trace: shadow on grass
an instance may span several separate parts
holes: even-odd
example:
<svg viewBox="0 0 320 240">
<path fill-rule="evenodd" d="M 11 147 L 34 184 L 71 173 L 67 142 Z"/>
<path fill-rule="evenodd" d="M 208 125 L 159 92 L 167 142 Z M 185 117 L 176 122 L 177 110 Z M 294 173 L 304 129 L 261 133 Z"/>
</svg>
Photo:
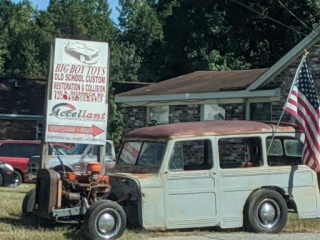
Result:
<svg viewBox="0 0 320 240">
<path fill-rule="evenodd" d="M 18 217 L 0 217 L 0 222 L 2 223 L 6 223 L 15 226 L 19 227 L 20 226 L 26 228 L 26 229 L 44 231 L 42 230 L 48 231 L 52 230 L 53 231 L 57 230 L 57 228 L 64 228 L 68 230 L 77 230 L 79 225 L 79 224 L 60 223 L 56 223 L 45 219 L 36 219 L 32 217 L 25 217 L 22 216 Z"/>
<path fill-rule="evenodd" d="M 59 228 L 67 231 L 63 234 L 67 240 L 68 239 L 87 240 L 86 234 L 82 230 L 82 225 L 78 223 L 65 223 L 57 222 L 59 223 L 48 222 L 43 219 L 37 220 L 32 217 L 23 217 L 0 217 L 0 222 L 9 224 L 18 227 L 24 227 L 25 229 L 39 231 L 41 232 L 46 231 L 57 231 Z M 200 235 L 206 235 L 207 233 L 218 232 L 222 232 L 226 233 L 231 232 L 243 232 L 242 228 L 223 230 L 217 227 L 207 227 L 209 228 L 182 229 L 178 230 L 156 231 L 148 231 L 141 228 L 129 228 L 128 231 L 132 234 L 137 234 L 141 239 L 141 235 L 147 237 L 164 237 L 177 236 Z"/>
<path fill-rule="evenodd" d="M 22 226 L 26 228 L 34 229 L 37 223 L 31 218 L 15 217 L 0 217 L 0 221 L 1 223 L 5 223 L 10 224 L 16 226 Z"/>
<path fill-rule="evenodd" d="M 74 231 L 71 231 L 64 233 L 64 236 L 68 239 L 86 240 L 89 238 L 86 237 L 86 233 L 83 232 L 81 228 L 76 228 L 78 229 L 74 229 Z"/>
</svg>

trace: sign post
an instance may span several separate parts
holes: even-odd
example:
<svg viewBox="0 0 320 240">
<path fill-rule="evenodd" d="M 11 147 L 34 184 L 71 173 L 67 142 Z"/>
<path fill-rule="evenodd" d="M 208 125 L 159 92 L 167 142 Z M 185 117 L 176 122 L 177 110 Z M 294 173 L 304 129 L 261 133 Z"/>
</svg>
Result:
<svg viewBox="0 0 320 240">
<path fill-rule="evenodd" d="M 46 126 L 47 120 L 46 121 L 47 109 L 47 103 L 48 101 L 51 97 L 52 77 L 52 71 L 53 73 L 52 64 L 54 57 L 54 46 L 55 45 L 51 44 L 50 53 L 49 67 L 49 71 L 47 81 L 45 92 L 45 96 L 44 111 L 43 118 L 44 116 L 43 126 Z M 46 167 L 45 164 L 47 162 L 47 158 L 49 151 L 48 143 L 46 143 L 45 138 L 46 133 L 45 130 L 42 134 L 42 138 L 41 139 L 42 143 L 41 162 L 41 168 L 45 168 Z"/>
<path fill-rule="evenodd" d="M 104 165 L 105 147 L 107 135 L 108 107 L 109 64 L 109 48 L 108 43 L 56 38 L 54 48 L 51 53 L 49 77 L 46 90 L 47 94 L 45 106 L 44 127 L 45 132 L 43 139 L 42 167 L 46 167 L 48 151 L 48 143 L 53 142 L 68 143 L 93 144 L 102 146 L 98 155 L 98 159 L 101 163 L 104 171 Z"/>
</svg>

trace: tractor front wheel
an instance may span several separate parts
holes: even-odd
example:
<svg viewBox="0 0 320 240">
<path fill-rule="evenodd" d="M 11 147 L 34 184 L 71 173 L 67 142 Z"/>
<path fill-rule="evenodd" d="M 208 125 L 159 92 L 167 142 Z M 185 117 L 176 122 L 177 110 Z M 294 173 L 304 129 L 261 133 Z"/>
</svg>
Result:
<svg viewBox="0 0 320 240">
<path fill-rule="evenodd" d="M 22 206 L 22 211 L 23 215 L 27 216 L 31 214 L 33 212 L 35 203 L 36 192 L 36 188 L 33 188 L 28 192 L 24 198 Z"/>
<path fill-rule="evenodd" d="M 115 239 L 121 236 L 125 230 L 126 226 L 126 215 L 122 207 L 118 203 L 108 200 L 101 200 L 91 205 L 86 213 L 84 219 L 84 231 L 90 239 L 95 240 Z"/>
</svg>

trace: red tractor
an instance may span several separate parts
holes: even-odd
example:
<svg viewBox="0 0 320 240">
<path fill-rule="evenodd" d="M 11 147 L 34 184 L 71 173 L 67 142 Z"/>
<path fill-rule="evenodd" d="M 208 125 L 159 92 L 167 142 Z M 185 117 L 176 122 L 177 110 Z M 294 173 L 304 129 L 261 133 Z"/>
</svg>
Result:
<svg viewBox="0 0 320 240">
<path fill-rule="evenodd" d="M 116 239 L 122 235 L 126 227 L 126 215 L 120 203 L 131 196 L 122 197 L 116 201 L 111 200 L 107 200 L 110 193 L 111 187 L 108 176 L 104 175 L 100 175 L 101 167 L 100 163 L 96 162 L 92 162 L 87 164 L 87 172 L 84 174 L 79 174 L 72 172 L 66 172 L 64 171 L 59 173 L 51 169 L 40 169 L 37 175 L 36 187 L 28 192 L 23 201 L 22 209 L 24 215 L 32 214 L 39 223 L 49 222 L 70 221 L 76 220 L 83 223 L 84 231 L 89 239 L 97 240 L 108 239 Z M 64 170 L 62 161 L 61 164 Z"/>
</svg>

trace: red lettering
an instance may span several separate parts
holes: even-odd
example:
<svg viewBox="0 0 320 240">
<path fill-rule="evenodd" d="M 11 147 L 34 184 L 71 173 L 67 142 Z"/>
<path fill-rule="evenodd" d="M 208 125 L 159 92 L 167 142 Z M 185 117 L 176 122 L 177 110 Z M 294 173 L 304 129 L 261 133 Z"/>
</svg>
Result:
<svg viewBox="0 0 320 240">
<path fill-rule="evenodd" d="M 83 70 L 83 67 L 79 65 L 72 65 L 71 70 L 70 68 L 70 73 L 76 73 L 77 74 L 81 72 L 82 74 Z"/>
<path fill-rule="evenodd" d="M 105 75 L 107 70 L 107 68 L 102 68 L 101 76 Z"/>
<path fill-rule="evenodd" d="M 67 73 L 69 70 L 69 64 L 57 64 L 55 71 L 56 72 L 62 72 Z"/>
</svg>

